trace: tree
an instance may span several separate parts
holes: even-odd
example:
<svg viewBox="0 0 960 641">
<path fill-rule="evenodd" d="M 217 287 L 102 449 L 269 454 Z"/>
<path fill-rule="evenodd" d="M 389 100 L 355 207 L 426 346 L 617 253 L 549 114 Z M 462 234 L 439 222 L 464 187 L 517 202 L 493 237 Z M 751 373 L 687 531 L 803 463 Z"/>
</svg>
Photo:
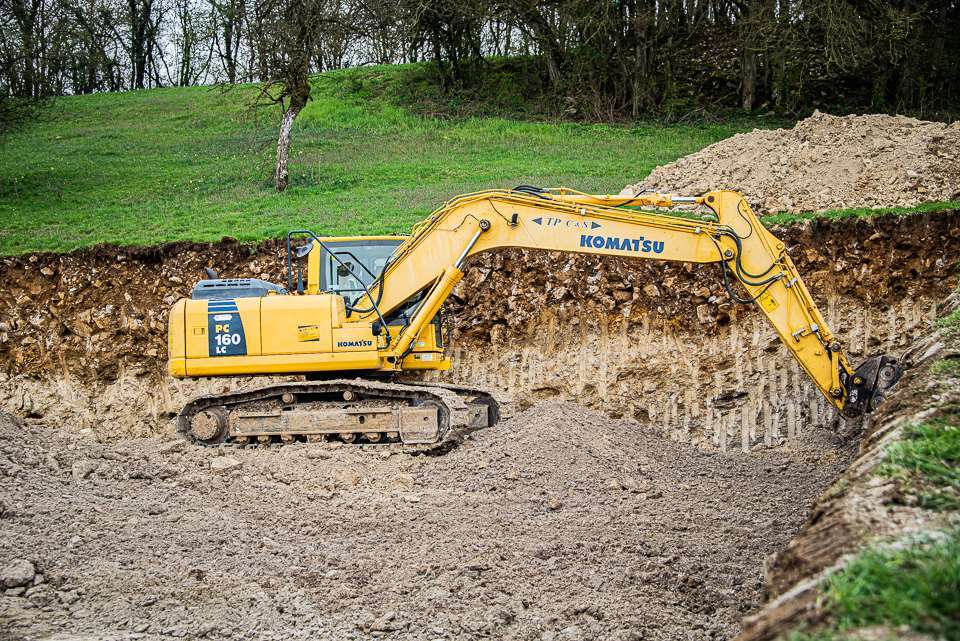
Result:
<svg viewBox="0 0 960 641">
<path fill-rule="evenodd" d="M 271 77 L 263 86 L 257 100 L 258 104 L 266 101 L 280 106 L 282 115 L 278 139 L 275 173 L 275 187 L 278 192 L 284 191 L 288 185 L 289 179 L 288 167 L 292 128 L 295 120 L 311 97 L 310 72 L 310 63 L 319 39 L 320 28 L 324 21 L 324 11 L 323 0 L 264 0 L 261 4 L 262 15 L 269 16 L 269 21 L 265 23 L 263 42 L 270 46 L 259 54 L 269 61 L 267 67 Z"/>
<path fill-rule="evenodd" d="M 214 43 L 226 76 L 226 81 L 232 84 L 237 82 L 240 48 L 243 41 L 246 17 L 246 0 L 211 0 L 215 24 L 215 30 Z"/>
<path fill-rule="evenodd" d="M 0 7 L 11 15 L 19 31 L 20 47 L 20 65 L 22 69 L 20 76 L 21 86 L 17 92 L 21 98 L 38 98 L 44 93 L 38 82 L 37 69 L 41 63 L 38 49 L 43 44 L 43 31 L 41 23 L 43 4 L 42 0 L 2 0 Z"/>
<path fill-rule="evenodd" d="M 178 86 L 190 86 L 202 83 L 203 79 L 207 78 L 213 53 L 215 38 L 212 32 L 210 10 L 202 3 L 194 2 L 194 0 L 174 0 L 175 27 L 169 39 L 174 46 L 177 59 L 176 78 L 168 77 L 168 82 L 174 83 Z"/>
<path fill-rule="evenodd" d="M 132 89 L 143 89 L 147 70 L 156 42 L 158 26 L 157 19 L 154 14 L 155 6 L 155 0 L 127 0 L 127 16 L 128 37 L 126 41 L 126 47 L 130 58 L 132 75 L 131 79 Z"/>
</svg>

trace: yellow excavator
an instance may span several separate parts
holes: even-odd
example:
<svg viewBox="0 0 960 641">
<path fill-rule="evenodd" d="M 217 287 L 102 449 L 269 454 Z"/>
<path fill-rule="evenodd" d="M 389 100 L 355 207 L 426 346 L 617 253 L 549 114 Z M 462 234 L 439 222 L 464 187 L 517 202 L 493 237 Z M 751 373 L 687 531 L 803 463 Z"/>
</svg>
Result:
<svg viewBox="0 0 960 641">
<path fill-rule="evenodd" d="M 405 371 L 449 369 L 438 312 L 464 274 L 464 262 L 475 253 L 511 247 L 720 265 L 725 290 L 737 303 L 756 303 L 780 338 L 824 396 L 846 417 L 857 417 L 874 409 L 902 374 L 896 359 L 881 354 L 853 369 L 801 279 L 782 242 L 764 228 L 742 195 L 733 191 L 714 191 L 694 198 L 652 193 L 635 196 L 590 195 L 572 190 L 520 186 L 511 190 L 491 190 L 455 197 L 415 226 L 409 236 L 322 238 L 308 230 L 292 230 L 286 237 L 286 287 L 257 279 L 221 279 L 211 270 L 194 288 L 190 298 L 176 302 L 169 315 L 169 373 L 176 378 L 275 375 L 297 375 L 294 380 L 260 388 L 201 397 L 190 401 L 178 415 L 178 432 L 198 444 L 342 441 L 357 444 L 399 444 L 405 449 L 431 449 L 453 440 L 455 434 L 496 424 L 502 408 L 494 392 L 453 385 L 396 382 L 396 375 Z"/>
</svg>

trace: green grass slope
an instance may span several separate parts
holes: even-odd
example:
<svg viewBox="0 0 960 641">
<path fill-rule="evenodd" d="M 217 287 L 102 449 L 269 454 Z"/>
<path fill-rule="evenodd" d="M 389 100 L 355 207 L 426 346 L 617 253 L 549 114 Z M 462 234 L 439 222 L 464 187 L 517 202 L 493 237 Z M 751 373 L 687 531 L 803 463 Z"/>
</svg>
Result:
<svg viewBox="0 0 960 641">
<path fill-rule="evenodd" d="M 744 121 L 721 125 L 627 126 L 515 120 L 493 117 L 441 118 L 425 116 L 400 106 L 391 89 L 406 70 L 402 67 L 376 67 L 327 73 L 316 78 L 313 100 L 300 116 L 293 135 L 292 184 L 284 195 L 273 192 L 271 178 L 279 111 L 275 107 L 252 114 L 248 107 L 255 89 L 244 86 L 225 93 L 216 88 L 177 88 L 62 98 L 54 103 L 42 120 L 0 142 L 0 255 L 43 250 L 65 251 L 97 243 L 150 244 L 175 240 L 215 240 L 227 235 L 246 241 L 282 235 L 287 229 L 305 227 L 326 235 L 403 232 L 448 198 L 461 193 L 526 183 L 548 186 L 568 186 L 591 192 L 615 193 L 654 168 L 756 124 Z"/>
</svg>

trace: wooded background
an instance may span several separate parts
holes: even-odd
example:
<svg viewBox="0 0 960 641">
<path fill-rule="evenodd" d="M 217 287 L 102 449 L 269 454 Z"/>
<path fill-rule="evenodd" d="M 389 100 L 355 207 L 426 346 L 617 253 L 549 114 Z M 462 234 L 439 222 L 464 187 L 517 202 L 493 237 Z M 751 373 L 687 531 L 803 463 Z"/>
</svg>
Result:
<svg viewBox="0 0 960 641">
<path fill-rule="evenodd" d="M 909 113 L 934 118 L 953 118 L 960 84 L 960 2 L 928 0 L 514 0 L 486 2 L 478 0 L 0 0 L 0 95 L 6 106 L 58 95 L 186 85 L 272 81 L 287 75 L 292 60 L 310 73 L 364 64 L 430 61 L 432 81 L 448 93 L 484 86 L 496 59 L 507 56 L 521 62 L 510 68 L 534 93 L 550 97 L 555 113 L 588 119 L 609 120 L 664 116 L 679 118 L 725 110 L 774 111 L 799 115 L 816 107 L 842 111 L 866 110 Z"/>
</svg>

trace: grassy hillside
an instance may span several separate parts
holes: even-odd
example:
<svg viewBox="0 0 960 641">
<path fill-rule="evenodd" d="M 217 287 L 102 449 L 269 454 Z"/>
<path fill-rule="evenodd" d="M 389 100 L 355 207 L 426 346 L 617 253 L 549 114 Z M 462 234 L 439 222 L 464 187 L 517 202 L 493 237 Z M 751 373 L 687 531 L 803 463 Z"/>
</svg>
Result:
<svg viewBox="0 0 960 641">
<path fill-rule="evenodd" d="M 0 142 L 0 254 L 12 254 L 38 250 L 68 250 L 96 243 L 147 244 L 180 239 L 213 240 L 226 235 L 245 240 L 279 236 L 289 228 L 306 227 L 327 235 L 404 231 L 450 196 L 480 189 L 528 183 L 614 193 L 656 167 L 757 123 L 687 126 L 617 126 L 509 120 L 493 117 L 437 118 L 414 113 L 398 105 L 394 88 L 404 69 L 380 67 L 329 73 L 316 78 L 314 98 L 298 121 L 294 134 L 291 188 L 276 195 L 270 181 L 278 115 L 276 107 L 251 114 L 248 105 L 254 89 L 245 86 L 224 94 L 216 88 L 177 88 L 63 98 L 54 104 L 41 121 Z"/>
</svg>

